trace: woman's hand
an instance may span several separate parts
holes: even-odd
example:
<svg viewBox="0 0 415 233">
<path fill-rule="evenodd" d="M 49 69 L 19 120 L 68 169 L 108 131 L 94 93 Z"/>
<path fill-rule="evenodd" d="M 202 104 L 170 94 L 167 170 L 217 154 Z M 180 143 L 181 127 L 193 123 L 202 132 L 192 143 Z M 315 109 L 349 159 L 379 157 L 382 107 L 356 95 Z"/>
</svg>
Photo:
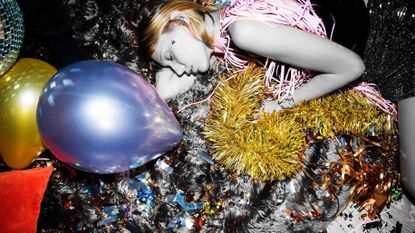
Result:
<svg viewBox="0 0 415 233">
<path fill-rule="evenodd" d="M 175 74 L 171 69 L 167 68 L 163 68 L 156 73 L 156 88 L 159 95 L 164 99 L 168 99 L 173 98 L 177 95 L 185 92 L 190 89 L 194 82 L 196 77 L 194 75 L 190 75 L 184 74 L 180 77 Z"/>
<path fill-rule="evenodd" d="M 265 112 L 269 114 L 273 112 L 277 112 L 281 110 L 282 108 L 280 104 L 277 103 L 279 102 L 272 100 L 264 100 L 261 107 L 261 111 Z"/>
<path fill-rule="evenodd" d="M 295 107 L 295 104 L 293 100 L 286 100 L 280 103 L 274 100 L 264 100 L 261 107 L 261 111 L 265 112 L 269 114 L 273 112 L 277 112 L 283 109 L 291 108 Z"/>
</svg>

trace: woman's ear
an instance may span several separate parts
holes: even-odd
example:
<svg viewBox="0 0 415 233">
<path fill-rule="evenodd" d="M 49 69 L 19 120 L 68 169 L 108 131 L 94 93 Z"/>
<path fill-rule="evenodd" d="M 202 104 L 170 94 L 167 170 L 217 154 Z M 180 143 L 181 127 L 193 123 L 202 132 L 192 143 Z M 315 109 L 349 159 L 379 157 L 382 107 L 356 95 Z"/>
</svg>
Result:
<svg viewBox="0 0 415 233">
<path fill-rule="evenodd" d="M 170 15 L 170 20 L 178 20 L 182 21 L 187 24 L 189 23 L 189 18 L 181 11 L 173 11 Z"/>
</svg>

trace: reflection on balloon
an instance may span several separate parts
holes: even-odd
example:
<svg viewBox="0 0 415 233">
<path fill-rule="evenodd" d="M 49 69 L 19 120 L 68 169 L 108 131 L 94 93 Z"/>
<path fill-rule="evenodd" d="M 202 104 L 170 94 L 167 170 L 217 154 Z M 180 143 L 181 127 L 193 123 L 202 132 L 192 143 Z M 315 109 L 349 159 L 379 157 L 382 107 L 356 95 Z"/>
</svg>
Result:
<svg viewBox="0 0 415 233">
<path fill-rule="evenodd" d="M 115 173 L 138 167 L 156 158 L 161 154 L 175 147 L 181 140 L 183 132 L 179 124 L 167 105 L 158 95 L 154 88 L 144 80 L 141 76 L 125 66 L 113 63 L 101 61 L 83 61 L 68 66 L 59 71 L 46 85 L 39 101 L 37 116 L 38 126 L 45 143 L 49 150 L 60 160 L 72 166 L 84 171 L 96 173 Z"/>
<path fill-rule="evenodd" d="M 24 36 L 24 31 L 23 18 L 17 1 L 13 0 L 0 0 L 0 76 L 4 74 L 14 63 L 17 59 Z"/>
<path fill-rule="evenodd" d="M 14 169 L 21 169 L 27 167 L 44 149 L 40 135 L 36 123 L 36 112 L 38 100 L 41 92 L 44 86 L 57 70 L 50 65 L 37 59 L 21 58 L 0 80 L 0 155 L 8 166 Z"/>
</svg>

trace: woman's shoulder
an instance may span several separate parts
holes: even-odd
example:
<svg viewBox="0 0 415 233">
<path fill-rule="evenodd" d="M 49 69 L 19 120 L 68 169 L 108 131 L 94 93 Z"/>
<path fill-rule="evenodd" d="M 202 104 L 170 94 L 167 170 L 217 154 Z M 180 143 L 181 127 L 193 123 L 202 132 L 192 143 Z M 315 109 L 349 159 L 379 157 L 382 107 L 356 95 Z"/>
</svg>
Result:
<svg viewBox="0 0 415 233">
<path fill-rule="evenodd" d="M 248 47 L 255 45 L 255 41 L 266 36 L 271 32 L 268 26 L 261 21 L 256 20 L 252 20 L 240 18 L 242 19 L 235 21 L 229 25 L 228 30 L 227 30 L 233 43 L 240 49 L 248 49 Z M 276 34 L 276 29 L 272 31 Z M 284 27 L 282 24 L 280 27 Z"/>
</svg>

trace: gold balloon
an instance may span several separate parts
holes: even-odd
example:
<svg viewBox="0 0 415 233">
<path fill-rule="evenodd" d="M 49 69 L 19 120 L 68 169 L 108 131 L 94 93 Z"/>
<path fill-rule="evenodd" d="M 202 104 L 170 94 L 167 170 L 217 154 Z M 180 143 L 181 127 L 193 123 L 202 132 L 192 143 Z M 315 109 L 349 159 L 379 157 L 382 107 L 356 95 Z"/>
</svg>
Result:
<svg viewBox="0 0 415 233">
<path fill-rule="evenodd" d="M 57 71 L 54 67 L 40 60 L 28 58 L 22 58 L 6 73 L 0 79 L 0 155 L 8 167 L 15 169 L 22 169 L 30 165 L 37 156 L 43 152 L 45 148 L 42 142 L 41 136 L 38 130 L 36 122 L 36 112 L 38 100 L 45 84 Z"/>
</svg>

